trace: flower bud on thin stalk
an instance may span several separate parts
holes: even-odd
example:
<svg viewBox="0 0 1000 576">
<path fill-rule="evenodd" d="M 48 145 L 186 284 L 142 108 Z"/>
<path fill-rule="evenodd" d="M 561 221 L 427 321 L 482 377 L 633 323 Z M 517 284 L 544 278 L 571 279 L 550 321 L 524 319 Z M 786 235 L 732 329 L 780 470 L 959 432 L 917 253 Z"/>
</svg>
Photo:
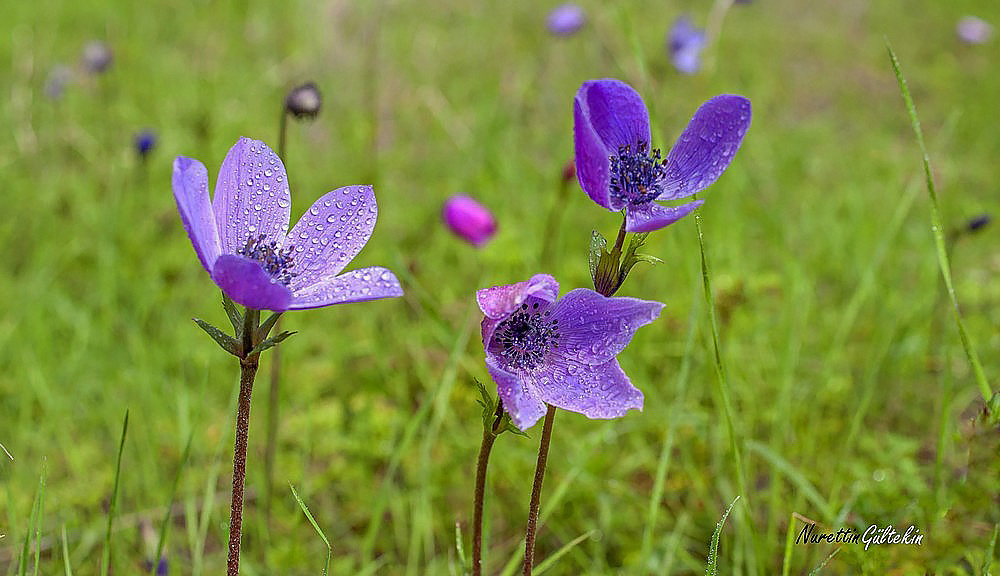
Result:
<svg viewBox="0 0 1000 576">
<path fill-rule="evenodd" d="M 271 356 L 270 383 L 268 398 L 268 414 L 265 447 L 265 476 L 264 507 L 265 525 L 270 526 L 271 500 L 274 487 L 274 463 L 276 450 L 279 407 L 281 363 L 281 347 L 276 345 Z M 291 116 L 298 120 L 312 120 L 319 114 L 322 103 L 321 94 L 316 84 L 311 81 L 292 88 L 285 97 L 279 123 L 279 143 L 277 153 L 283 163 L 286 159 L 287 127 L 287 118 Z M 280 332 L 281 328 L 279 319 L 275 329 Z"/>
</svg>

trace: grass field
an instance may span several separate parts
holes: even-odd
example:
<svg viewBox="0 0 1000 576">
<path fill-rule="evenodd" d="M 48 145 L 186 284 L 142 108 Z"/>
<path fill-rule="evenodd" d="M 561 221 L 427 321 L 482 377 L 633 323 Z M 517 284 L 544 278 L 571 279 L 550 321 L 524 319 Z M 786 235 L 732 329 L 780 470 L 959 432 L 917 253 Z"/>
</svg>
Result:
<svg viewBox="0 0 1000 576">
<path fill-rule="evenodd" d="M 316 121 L 289 125 L 287 159 L 294 221 L 320 194 L 347 184 L 373 183 L 381 212 L 374 236 L 351 266 L 386 265 L 399 275 L 406 297 L 286 314 L 283 326 L 299 332 L 282 346 L 284 370 L 277 452 L 277 488 L 268 501 L 262 485 L 269 354 L 264 354 L 254 400 L 242 569 L 245 574 L 320 574 L 327 550 L 287 487 L 292 483 L 333 545 L 331 574 L 463 574 L 455 526 L 468 556 L 475 462 L 482 433 L 475 378 L 487 382 L 474 291 L 548 271 L 568 289 L 590 286 L 587 252 L 592 228 L 612 238 L 621 219 L 591 202 L 575 183 L 564 201 L 558 199 L 560 174 L 573 153 L 572 100 L 582 81 L 610 76 L 633 84 L 651 109 L 655 145 L 668 148 L 700 103 L 719 92 L 742 93 L 754 102 L 753 124 L 731 167 L 708 192 L 699 215 L 713 288 L 706 302 L 695 217 L 651 235 L 647 249 L 666 264 L 636 268 L 619 294 L 663 301 L 668 307 L 621 355 L 622 366 L 645 395 L 645 409 L 613 421 L 593 421 L 563 410 L 555 420 L 536 556 L 540 562 L 573 543 L 545 574 L 703 574 L 716 524 L 739 495 L 720 535 L 720 574 L 808 574 L 838 548 L 823 574 L 987 574 L 1000 520 L 1000 430 L 983 416 L 984 400 L 960 340 L 939 267 L 921 157 L 884 43 L 890 40 L 906 73 L 927 141 L 963 320 L 994 392 L 1000 367 L 1000 225 L 953 236 L 974 215 L 998 215 L 1000 43 L 966 46 L 955 38 L 955 21 L 969 13 L 1000 25 L 1000 3 L 991 0 L 802 2 L 763 0 L 722 11 L 706 2 L 585 2 L 589 23 L 572 38 L 554 38 L 544 28 L 550 4 L 534 2 L 154 2 L 38 0 L 6 6 L 0 48 L 4 137 L 0 149 L 5 202 L 1 222 L 0 441 L 14 459 L 0 458 L 0 574 L 99 574 L 123 419 L 129 413 L 110 549 L 114 574 L 146 572 L 171 505 L 166 553 L 170 574 L 220 574 L 225 563 L 237 365 L 190 321 L 193 316 L 226 326 L 218 290 L 196 260 L 170 192 L 171 163 L 177 154 L 199 158 L 213 181 L 226 151 L 242 135 L 276 144 L 284 93 L 311 79 L 323 90 L 324 108 Z M 518 573 L 540 425 L 525 438 L 503 434 L 493 450 L 487 486 L 486 574 Z M 443 200 L 459 192 L 474 195 L 496 213 L 500 233 L 480 251 L 451 236 L 439 221 Z M 719 24 L 698 75 L 675 73 L 663 48 L 666 29 L 682 13 Z M 926 536 L 917 545 L 785 544 L 805 526 L 812 519 L 820 532 L 912 524 Z M 85 43 L 106 40 L 115 60 L 104 75 L 88 76 L 76 64 Z M 44 97 L 46 76 L 60 63 L 77 71 L 61 100 Z M 540 254 L 552 206 L 561 214 L 553 261 L 542 267 Z M 144 163 L 132 151 L 133 134 L 144 127 L 157 131 L 159 144 Z M 718 377 L 709 305 L 716 314 L 725 381 Z M 731 397 L 735 442 L 726 427 L 723 391 Z"/>
</svg>

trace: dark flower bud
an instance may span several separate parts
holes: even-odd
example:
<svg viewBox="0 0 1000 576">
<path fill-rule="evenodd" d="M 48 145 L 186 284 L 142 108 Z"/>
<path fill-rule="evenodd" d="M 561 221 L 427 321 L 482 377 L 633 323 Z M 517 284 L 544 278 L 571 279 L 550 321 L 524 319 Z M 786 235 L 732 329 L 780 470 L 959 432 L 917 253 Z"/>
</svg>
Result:
<svg viewBox="0 0 1000 576">
<path fill-rule="evenodd" d="M 91 41 L 84 48 L 82 59 L 83 65 L 86 70 L 93 74 L 100 74 L 106 71 L 110 66 L 113 60 L 113 55 L 111 49 L 106 43 L 99 41 Z"/>
<path fill-rule="evenodd" d="M 286 111 L 298 119 L 311 119 L 318 115 L 320 111 L 322 103 L 321 93 L 315 83 L 308 82 L 292 89 L 285 98 L 285 107 Z"/>
<path fill-rule="evenodd" d="M 988 214 L 982 214 L 971 219 L 967 223 L 966 228 L 968 232 L 977 232 L 986 227 L 991 221 L 991 216 Z"/>
<path fill-rule="evenodd" d="M 576 168 L 575 159 L 571 159 L 571 160 L 567 162 L 563 168 L 561 177 L 561 181 L 565 184 L 567 184 L 576 179 Z"/>
<path fill-rule="evenodd" d="M 152 151 L 156 147 L 157 141 L 157 135 L 152 131 L 147 129 L 139 132 L 134 136 L 134 145 L 136 152 L 140 158 L 145 159 Z"/>
</svg>

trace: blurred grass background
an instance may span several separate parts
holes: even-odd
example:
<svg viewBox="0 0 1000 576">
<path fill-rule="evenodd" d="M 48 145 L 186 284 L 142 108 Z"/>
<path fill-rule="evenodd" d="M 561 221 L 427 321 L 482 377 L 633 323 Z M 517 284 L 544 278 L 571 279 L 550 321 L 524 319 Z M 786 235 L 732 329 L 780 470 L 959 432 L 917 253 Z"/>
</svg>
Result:
<svg viewBox="0 0 1000 576">
<path fill-rule="evenodd" d="M 112 550 L 116 574 L 142 571 L 178 472 L 181 484 L 166 551 L 171 574 L 217 573 L 224 562 L 237 365 L 189 320 L 195 316 L 226 326 L 217 291 L 195 258 L 170 194 L 170 164 L 177 154 L 202 159 L 213 183 L 223 156 L 241 134 L 276 144 L 283 94 L 297 83 L 314 79 L 324 94 L 323 112 L 312 124 L 291 123 L 287 159 L 295 219 L 324 192 L 346 184 L 374 183 L 381 213 L 373 238 L 351 267 L 386 264 L 401 276 L 406 297 L 286 315 L 284 327 L 301 332 L 283 346 L 285 365 L 273 516 L 265 527 L 261 501 L 267 355 L 252 414 L 243 568 L 245 574 L 318 574 L 326 551 L 285 485 L 292 482 L 333 543 L 333 574 L 459 574 L 454 525 L 469 539 L 475 457 L 481 433 L 474 378 L 486 379 L 473 292 L 480 287 L 518 281 L 540 271 L 539 252 L 563 167 L 572 157 L 572 97 L 585 79 L 616 76 L 639 89 L 654 116 L 654 144 L 667 148 L 702 101 L 722 91 L 744 94 L 754 102 L 754 123 L 731 168 L 707 193 L 702 215 L 752 517 L 737 505 L 721 535 L 720 568 L 726 574 L 778 574 L 793 511 L 828 528 L 915 525 L 926 535 L 922 546 L 845 546 L 824 570 L 833 574 L 979 574 L 999 515 L 998 433 L 975 418 L 983 408 L 943 295 L 916 144 L 886 55 L 883 34 L 891 40 L 908 77 L 928 141 L 946 224 L 957 228 L 974 215 L 998 212 L 997 45 L 965 46 L 955 38 L 954 23 L 967 12 L 1000 24 L 1000 5 L 989 0 L 807 3 L 767 0 L 731 8 L 698 76 L 679 76 L 664 53 L 665 30 L 683 12 L 703 26 L 714 8 L 705 2 L 585 2 L 589 23 L 572 38 L 552 38 L 543 24 L 551 3 L 470 4 L 462 1 L 95 3 L 40 0 L 6 6 L 1 46 L 4 138 L 0 144 L 5 203 L 1 221 L 0 440 L 15 460 L 0 459 L 0 573 L 15 572 L 41 470 L 46 469 L 40 574 L 63 572 L 63 536 L 74 574 L 97 573 L 122 417 L 131 410 Z M 635 271 L 620 294 L 667 302 L 662 318 L 641 330 L 620 361 L 646 397 L 645 410 L 608 423 L 561 411 L 555 428 L 536 557 L 545 558 L 581 534 L 590 534 L 548 571 L 554 574 L 657 574 L 702 572 L 712 531 L 738 490 L 719 400 L 694 222 L 690 218 L 651 236 L 648 251 L 667 263 Z M 995 224 L 955 242 L 952 263 L 960 304 L 991 383 L 1000 370 L 1000 231 Z M 495 573 L 520 552 L 539 427 L 529 440 L 504 435 L 494 449 L 488 481 L 487 573 Z M 612 237 L 619 218 L 595 206 L 575 185 L 563 207 L 552 272 L 566 290 L 589 284 L 586 257 L 591 228 Z M 465 246 L 439 224 L 442 201 L 458 192 L 473 194 L 497 213 L 501 231 L 482 251 Z M 115 62 L 101 77 L 82 74 L 77 60 L 90 40 L 107 41 Z M 790 574 L 810 572 L 834 549 L 827 544 L 794 547 Z M 44 97 L 45 77 L 60 63 L 76 71 L 61 100 Z M 160 143 L 145 163 L 131 149 L 135 131 L 155 129 Z M 193 438 L 190 461 L 179 471 L 187 437 Z"/>
</svg>

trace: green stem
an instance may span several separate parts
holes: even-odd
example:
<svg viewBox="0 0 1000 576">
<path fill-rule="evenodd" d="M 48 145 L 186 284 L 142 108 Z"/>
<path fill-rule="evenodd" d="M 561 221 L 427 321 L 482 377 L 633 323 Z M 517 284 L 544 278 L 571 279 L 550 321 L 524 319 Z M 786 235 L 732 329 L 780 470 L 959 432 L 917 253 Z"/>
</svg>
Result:
<svg viewBox="0 0 1000 576">
<path fill-rule="evenodd" d="M 543 267 L 550 266 L 551 253 L 552 247 L 558 234 L 558 230 L 561 222 L 560 218 L 565 201 L 567 193 L 570 187 L 569 180 L 564 177 L 560 179 L 559 190 L 555 200 L 550 209 L 547 220 L 542 241 L 542 248 L 540 260 Z"/>
<path fill-rule="evenodd" d="M 541 491 L 546 465 L 552 429 L 556 408 L 549 404 L 544 421 L 542 435 L 540 442 L 535 474 L 529 509 L 525 543 L 524 576 L 531 576 L 533 565 L 535 541 Z"/>
</svg>

